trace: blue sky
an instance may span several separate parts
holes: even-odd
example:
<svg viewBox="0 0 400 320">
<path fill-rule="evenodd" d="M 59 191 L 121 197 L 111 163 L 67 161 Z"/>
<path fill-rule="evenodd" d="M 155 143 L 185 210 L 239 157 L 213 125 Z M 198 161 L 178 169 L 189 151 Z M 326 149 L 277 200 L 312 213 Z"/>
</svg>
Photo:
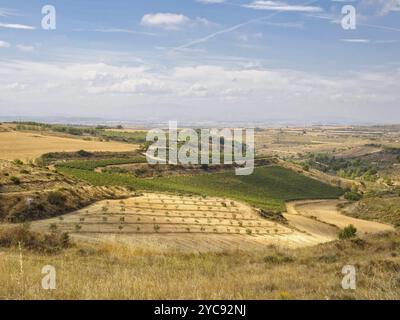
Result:
<svg viewBox="0 0 400 320">
<path fill-rule="evenodd" d="M 0 116 L 97 116 L 112 119 L 147 119 L 219 121 L 264 120 L 280 119 L 301 121 L 400 122 L 399 96 L 400 76 L 400 0 L 318 1 L 189 0 L 107 1 L 17 1 L 1 0 L 0 5 Z M 344 30 L 341 25 L 342 7 L 351 4 L 357 9 L 357 30 Z M 56 8 L 56 30 L 42 30 L 42 7 L 48 3 Z"/>
</svg>

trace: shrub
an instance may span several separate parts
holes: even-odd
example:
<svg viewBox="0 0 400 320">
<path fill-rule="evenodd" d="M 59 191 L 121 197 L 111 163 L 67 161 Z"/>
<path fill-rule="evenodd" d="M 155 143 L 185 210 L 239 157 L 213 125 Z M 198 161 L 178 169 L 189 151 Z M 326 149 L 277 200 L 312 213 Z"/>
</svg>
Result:
<svg viewBox="0 0 400 320">
<path fill-rule="evenodd" d="M 19 178 L 14 176 L 11 176 L 10 179 L 10 181 L 14 183 L 15 185 L 19 185 L 21 182 Z"/>
<path fill-rule="evenodd" d="M 52 234 L 53 233 L 57 232 L 58 229 L 57 224 L 53 223 L 52 222 L 49 226 L 49 230 Z"/>
<path fill-rule="evenodd" d="M 53 232 L 50 234 L 42 234 L 35 232 L 30 231 L 29 224 L 24 224 L 24 225 L 16 227 L 4 229 L 0 230 L 0 247 L 4 247 L 8 248 L 12 247 L 16 247 L 20 244 L 26 249 L 38 252 L 49 253 L 56 253 L 63 249 L 68 248 L 71 244 L 70 245 L 69 235 L 66 233 Z"/>
<path fill-rule="evenodd" d="M 353 238 L 357 236 L 357 229 L 352 225 L 350 225 L 346 227 L 339 233 L 339 239 L 343 240 Z"/>
<path fill-rule="evenodd" d="M 288 256 L 280 254 L 276 255 L 272 255 L 264 257 L 264 262 L 270 264 L 278 264 L 289 263 L 294 262 L 295 259 L 289 256 Z"/>
<path fill-rule="evenodd" d="M 357 201 L 361 200 L 362 196 L 361 194 L 351 191 L 347 192 L 346 192 L 344 196 L 346 200 L 353 201 Z"/>
<path fill-rule="evenodd" d="M 327 263 L 334 263 L 338 261 L 338 255 L 336 254 L 325 254 L 327 255 L 322 255 L 318 257 L 317 256 L 317 260 L 320 262 Z"/>
<path fill-rule="evenodd" d="M 12 161 L 13 164 L 18 165 L 23 165 L 23 163 L 20 159 L 16 159 Z"/>
<path fill-rule="evenodd" d="M 85 158 L 90 156 L 93 154 L 84 150 L 80 150 L 77 152 L 77 156 L 78 155 L 81 157 L 85 157 Z"/>
<path fill-rule="evenodd" d="M 57 191 L 53 191 L 49 193 L 47 197 L 50 204 L 59 206 L 64 205 L 66 200 L 66 196 L 61 193 L 62 192 Z"/>
</svg>

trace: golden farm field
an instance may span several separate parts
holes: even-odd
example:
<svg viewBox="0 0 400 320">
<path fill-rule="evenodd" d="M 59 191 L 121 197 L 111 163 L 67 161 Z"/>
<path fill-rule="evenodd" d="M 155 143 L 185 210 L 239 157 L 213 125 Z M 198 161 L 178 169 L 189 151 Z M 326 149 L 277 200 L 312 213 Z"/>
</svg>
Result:
<svg viewBox="0 0 400 320">
<path fill-rule="evenodd" d="M 75 138 L 61 137 L 50 135 L 45 135 L 38 133 L 11 131 L 0 132 L 0 159 L 5 160 L 15 160 L 13 159 L 30 160 L 35 159 L 43 154 L 53 152 L 72 152 L 82 150 L 93 152 L 96 151 L 109 151 L 118 152 L 133 151 L 136 149 L 136 145 L 117 142 L 110 142 L 92 141 Z"/>
<path fill-rule="evenodd" d="M 297 248 L 316 244 L 322 242 L 318 238 L 278 223 L 262 218 L 255 209 L 239 202 L 218 198 L 156 194 L 151 193 L 123 200 L 115 200 L 101 201 L 70 214 L 55 218 L 35 222 L 31 225 L 34 230 L 47 231 L 53 228 L 70 233 L 75 239 L 94 241 L 108 241 L 133 244 L 137 247 L 174 249 L 192 252 L 217 251 L 232 249 L 262 249 L 269 245 Z"/>
</svg>

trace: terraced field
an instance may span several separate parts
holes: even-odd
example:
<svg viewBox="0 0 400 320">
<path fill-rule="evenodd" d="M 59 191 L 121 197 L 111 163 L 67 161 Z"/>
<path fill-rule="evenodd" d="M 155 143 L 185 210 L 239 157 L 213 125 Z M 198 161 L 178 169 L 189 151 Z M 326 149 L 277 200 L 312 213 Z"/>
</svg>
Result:
<svg viewBox="0 0 400 320">
<path fill-rule="evenodd" d="M 93 241 L 114 241 L 134 244 L 141 247 L 150 247 L 169 248 L 188 251 L 214 251 L 230 249 L 262 249 L 271 244 L 286 247 L 300 247 L 312 245 L 321 242 L 313 236 L 263 218 L 259 214 L 256 210 L 242 203 L 219 198 L 188 197 L 164 194 L 153 194 L 147 193 L 140 196 L 122 200 L 101 201 L 83 209 L 60 217 L 34 222 L 32 228 L 43 231 L 47 231 L 56 226 L 58 230 L 66 231 L 76 238 Z"/>
</svg>

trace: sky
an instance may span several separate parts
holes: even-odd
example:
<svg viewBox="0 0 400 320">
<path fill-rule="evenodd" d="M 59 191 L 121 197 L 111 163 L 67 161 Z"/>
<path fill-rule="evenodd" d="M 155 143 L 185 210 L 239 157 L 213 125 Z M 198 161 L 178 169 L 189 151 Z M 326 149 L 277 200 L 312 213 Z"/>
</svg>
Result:
<svg viewBox="0 0 400 320">
<path fill-rule="evenodd" d="M 236 122 L 251 121 L 311 123 L 400 123 L 400 0 L 270 1 L 244 0 L 169 0 L 102 1 L 98 0 L 40 1 L 0 0 L 0 117 L 84 117 L 131 121 L 204 121 Z M 345 30 L 342 25 L 342 8 L 349 5 L 356 9 L 356 29 Z M 55 30 L 47 30 L 42 27 L 43 5 L 51 5 L 56 9 Z"/>
</svg>

